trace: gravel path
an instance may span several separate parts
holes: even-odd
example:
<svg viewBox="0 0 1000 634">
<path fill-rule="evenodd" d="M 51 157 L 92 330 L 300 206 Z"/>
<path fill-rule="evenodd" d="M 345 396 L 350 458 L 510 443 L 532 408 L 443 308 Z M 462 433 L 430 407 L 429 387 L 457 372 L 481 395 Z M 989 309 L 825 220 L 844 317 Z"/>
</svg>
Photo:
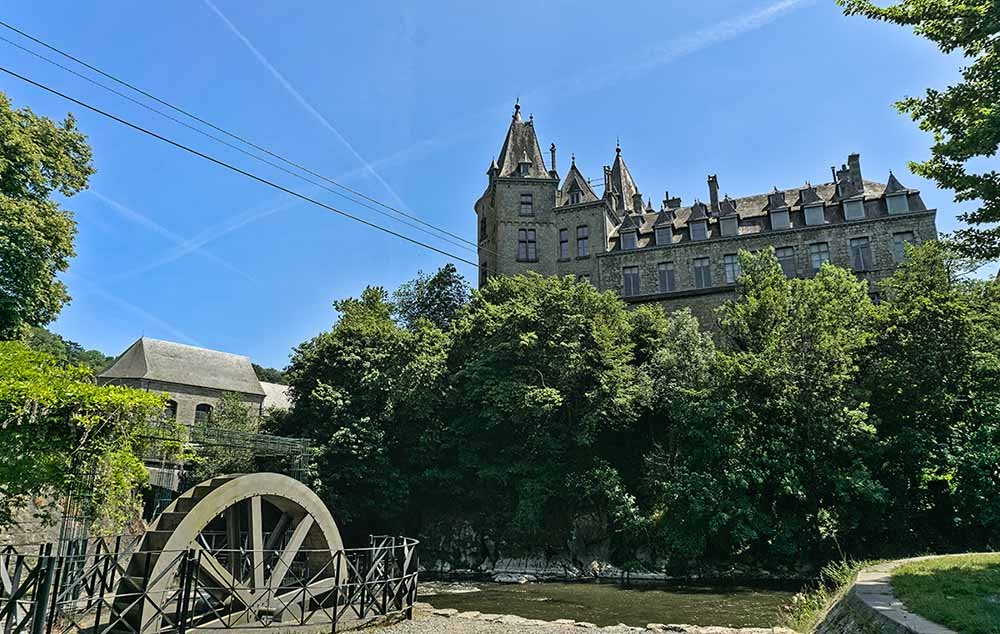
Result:
<svg viewBox="0 0 1000 634">
<path fill-rule="evenodd" d="M 785 628 L 749 628 L 703 627 L 684 625 L 669 625 L 651 624 L 647 627 L 631 627 L 624 625 L 598 627 L 592 624 L 563 620 L 549 622 L 510 615 L 484 614 L 477 612 L 458 612 L 454 610 L 434 610 L 425 604 L 419 604 L 412 621 L 402 621 L 386 626 L 365 628 L 366 633 L 377 634 L 541 634 L 583 634 L 589 630 L 602 634 L 674 633 L 693 634 L 796 634 Z"/>
</svg>

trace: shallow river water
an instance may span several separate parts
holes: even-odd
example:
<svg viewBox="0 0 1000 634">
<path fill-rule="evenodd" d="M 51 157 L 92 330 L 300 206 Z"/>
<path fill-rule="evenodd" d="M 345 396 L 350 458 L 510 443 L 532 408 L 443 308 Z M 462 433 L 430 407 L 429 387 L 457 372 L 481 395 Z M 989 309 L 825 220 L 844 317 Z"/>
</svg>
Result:
<svg viewBox="0 0 1000 634">
<path fill-rule="evenodd" d="M 678 585 L 622 585 L 611 583 L 557 583 L 553 582 L 520 584 L 420 582 L 421 600 L 429 602 L 436 608 L 452 608 L 551 620 L 566 618 L 603 625 L 625 624 L 639 626 L 654 622 L 665 623 L 738 627 L 765 627 L 779 625 L 781 606 L 789 604 L 796 590 L 771 587 Z"/>
</svg>

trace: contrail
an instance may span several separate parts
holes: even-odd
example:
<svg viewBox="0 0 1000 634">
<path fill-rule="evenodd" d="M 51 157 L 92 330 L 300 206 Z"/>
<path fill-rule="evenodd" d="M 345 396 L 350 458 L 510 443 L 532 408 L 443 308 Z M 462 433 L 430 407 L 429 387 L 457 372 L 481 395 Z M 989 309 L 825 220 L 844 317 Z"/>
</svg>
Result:
<svg viewBox="0 0 1000 634">
<path fill-rule="evenodd" d="M 90 189 L 85 190 L 112 208 L 124 217 L 153 231 L 178 246 L 184 245 L 187 241 L 183 237 L 166 228 L 147 216 L 114 200 L 95 190 Z M 229 262 L 209 252 L 196 247 L 191 251 L 196 251 L 201 255 L 252 282 L 256 283 L 255 279 Z"/>
<path fill-rule="evenodd" d="M 328 119 L 321 114 L 283 75 L 223 13 L 209 0 L 204 0 L 205 4 L 219 17 L 228 28 L 248 49 L 255 57 L 306 111 L 341 142 L 355 158 L 392 196 L 398 204 L 408 211 L 409 209 L 401 198 L 389 184 Z"/>
<path fill-rule="evenodd" d="M 111 302 L 154 325 L 175 339 L 179 339 L 197 346 L 203 346 L 199 342 L 165 321 L 134 304 L 105 289 L 94 282 L 78 274 L 67 274 L 68 278 L 83 282 L 86 290 L 99 296 L 103 299 Z"/>
</svg>

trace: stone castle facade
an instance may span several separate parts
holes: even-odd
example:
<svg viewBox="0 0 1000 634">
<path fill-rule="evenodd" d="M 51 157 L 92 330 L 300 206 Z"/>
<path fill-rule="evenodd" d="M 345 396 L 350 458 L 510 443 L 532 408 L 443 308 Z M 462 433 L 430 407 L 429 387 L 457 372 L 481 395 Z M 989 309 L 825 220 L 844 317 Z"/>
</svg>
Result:
<svg viewBox="0 0 1000 634">
<path fill-rule="evenodd" d="M 825 261 L 850 269 L 871 283 L 872 293 L 877 293 L 876 281 L 890 274 L 902 259 L 904 244 L 936 239 L 935 210 L 926 208 L 917 190 L 905 188 L 891 172 L 884 184 L 863 179 L 859 155 L 853 153 L 839 170 L 833 168 L 831 182 L 736 198 L 720 197 L 717 177 L 708 176 L 708 200 L 687 205 L 666 194 L 658 210 L 646 203 L 617 146 L 613 163 L 605 168 L 603 194 L 598 195 L 573 161 L 563 179 L 557 171 L 555 144 L 550 146 L 549 166 L 545 164 L 532 119 L 524 122 L 517 104 L 498 158 L 488 167 L 488 187 L 476 203 L 481 286 L 492 275 L 513 275 L 531 270 L 546 275 L 573 275 L 603 290 L 614 290 L 630 303 L 656 302 L 671 310 L 687 307 L 706 324 L 712 321 L 713 309 L 732 294 L 739 271 L 737 252 L 773 247 L 786 276 L 811 277 Z"/>
</svg>

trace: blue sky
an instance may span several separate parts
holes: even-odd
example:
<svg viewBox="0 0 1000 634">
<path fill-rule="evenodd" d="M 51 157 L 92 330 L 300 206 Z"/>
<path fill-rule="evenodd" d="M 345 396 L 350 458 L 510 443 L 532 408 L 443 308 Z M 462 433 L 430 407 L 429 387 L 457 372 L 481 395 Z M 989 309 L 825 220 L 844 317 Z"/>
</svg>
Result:
<svg viewBox="0 0 1000 634">
<path fill-rule="evenodd" d="M 363 192 L 475 240 L 474 202 L 486 185 L 485 170 L 503 140 L 515 96 L 534 118 L 543 148 L 556 142 L 563 174 L 573 152 L 585 176 L 596 179 L 613 158 L 616 137 L 642 192 L 658 202 L 666 189 L 688 201 L 706 197 L 706 174 L 718 173 L 721 191 L 737 196 L 829 179 L 829 167 L 860 151 L 865 178 L 883 181 L 890 168 L 938 211 L 939 231 L 958 228 L 952 195 L 907 172 L 906 161 L 926 157 L 930 139 L 891 107 L 895 99 L 956 80 L 961 59 L 942 56 L 933 45 L 898 27 L 842 16 L 832 0 L 714 0 L 617 4 L 543 0 L 518 3 L 442 2 L 252 2 L 191 0 L 163 3 L 53 1 L 45 3 L 7 3 L 3 19 L 151 92 Z M 97 171 L 89 190 L 67 201 L 78 221 L 77 255 L 65 277 L 74 299 L 51 328 L 68 338 L 115 355 L 142 334 L 246 354 L 261 364 L 283 367 L 293 346 L 329 327 L 336 316 L 330 303 L 374 284 L 394 288 L 420 271 L 433 271 L 447 259 L 242 178 L 5 76 L 0 86 L 18 105 L 55 118 L 73 110 L 93 146 Z M 380 223 L 387 220 L 247 158 L 0 42 L 3 65 L 262 175 Z M 474 260 L 474 254 L 437 241 L 441 247 Z M 472 266 L 458 265 L 471 282 L 477 278 Z"/>
</svg>

